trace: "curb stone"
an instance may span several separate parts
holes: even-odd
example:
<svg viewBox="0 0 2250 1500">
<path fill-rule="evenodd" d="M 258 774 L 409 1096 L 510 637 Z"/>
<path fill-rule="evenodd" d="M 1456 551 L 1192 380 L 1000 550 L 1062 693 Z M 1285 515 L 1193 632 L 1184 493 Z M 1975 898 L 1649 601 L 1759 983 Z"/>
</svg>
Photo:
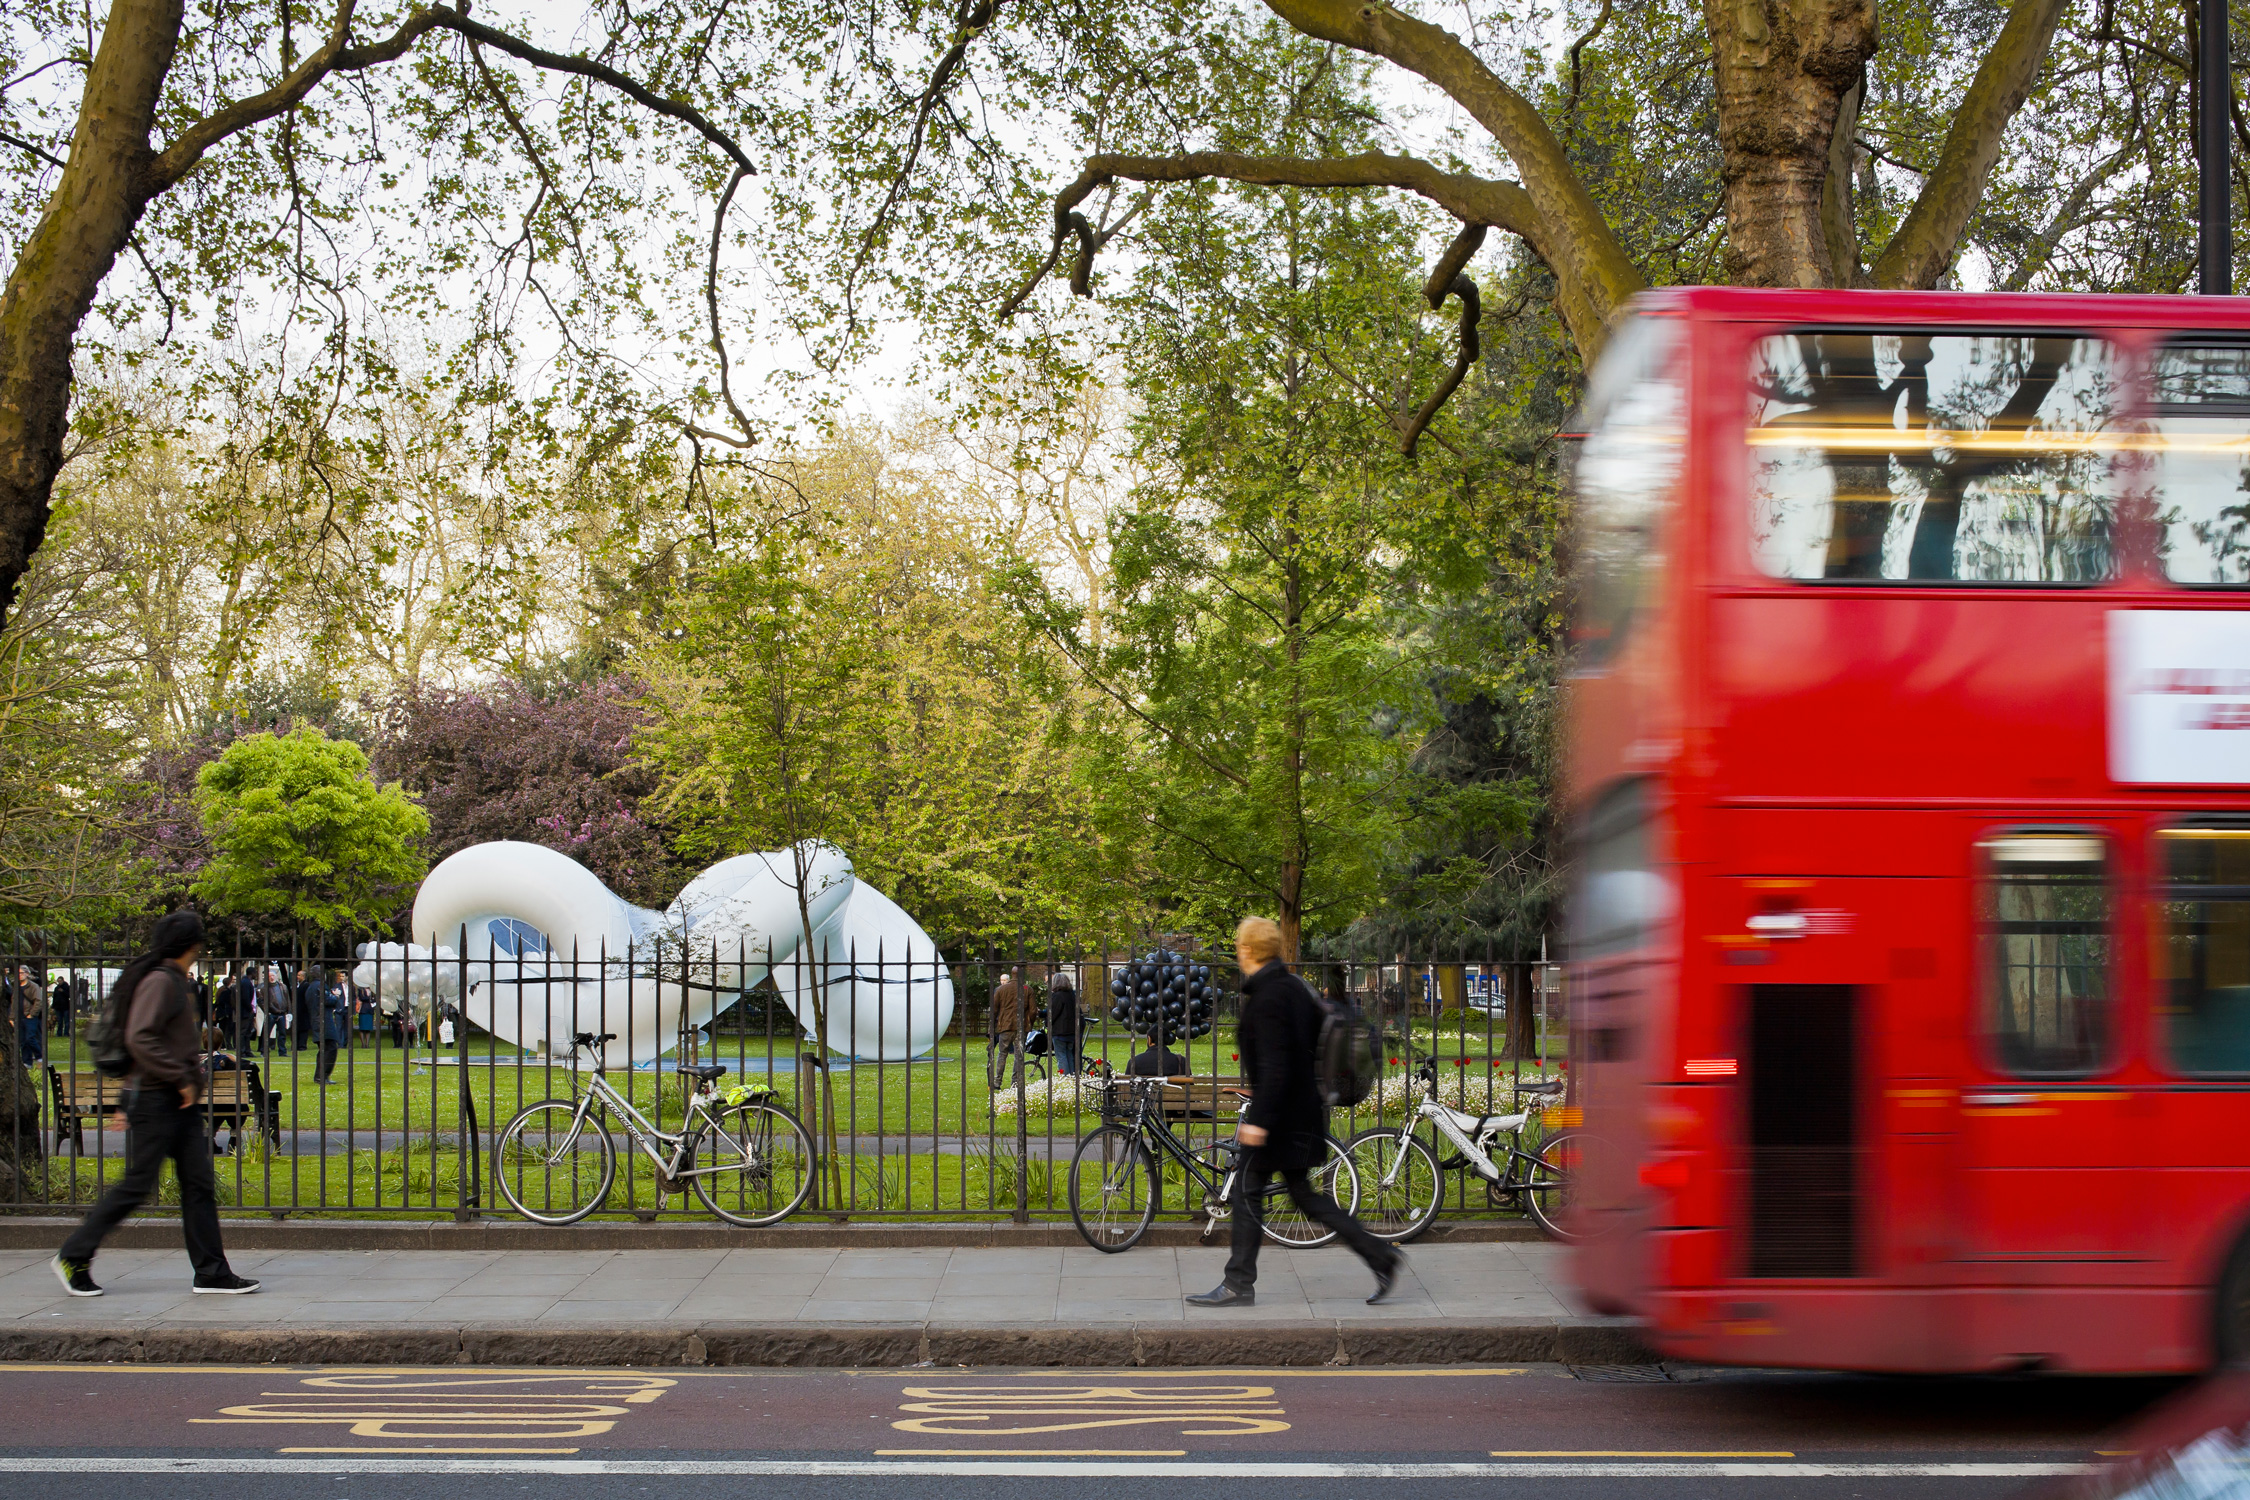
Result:
<svg viewBox="0 0 2250 1500">
<path fill-rule="evenodd" d="M 1085 1242 L 1068 1222 L 1030 1224 L 967 1222 L 879 1223 L 794 1223 L 751 1231 L 713 1222 L 593 1223 L 557 1227 L 494 1219 L 473 1221 L 299 1219 L 282 1221 L 264 1218 L 222 1220 L 222 1239 L 231 1248 L 248 1251 L 372 1251 L 376 1250 L 525 1251 L 763 1248 L 915 1248 L 1082 1247 Z M 1502 1221 L 1435 1223 L 1419 1242 L 1428 1244 L 1545 1243 L 1547 1238 L 1529 1223 Z M 0 1249 L 52 1251 L 79 1222 L 75 1217 L 0 1215 Z M 182 1239 L 177 1217 L 143 1215 L 118 1227 L 103 1243 L 110 1249 L 178 1249 Z M 1203 1244 L 1194 1222 L 1153 1224 L 1142 1243 L 1176 1247 Z"/>
<path fill-rule="evenodd" d="M 935 1366 L 1056 1367 L 1318 1366 L 1471 1363 L 1655 1363 L 1628 1320 L 1586 1318 L 1560 1321 L 1427 1322 L 1344 1320 L 1226 1326 L 1130 1325 L 710 1324 L 672 1329 L 630 1326 L 146 1328 L 45 1326 L 0 1328 L 0 1362 L 578 1367 L 669 1366 L 864 1368 Z"/>
</svg>

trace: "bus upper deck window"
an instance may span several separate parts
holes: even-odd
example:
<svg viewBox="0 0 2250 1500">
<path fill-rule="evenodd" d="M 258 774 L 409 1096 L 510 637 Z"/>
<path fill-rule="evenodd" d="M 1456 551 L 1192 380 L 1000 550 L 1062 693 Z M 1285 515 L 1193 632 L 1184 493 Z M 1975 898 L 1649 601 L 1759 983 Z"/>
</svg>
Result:
<svg viewBox="0 0 2250 1500">
<path fill-rule="evenodd" d="M 1627 321 L 1593 370 L 1582 412 L 1584 435 L 1573 465 L 1577 542 L 1576 596 L 1571 635 L 1578 668 L 1599 667 L 1619 650 L 1636 615 L 1652 605 L 1663 568 L 1661 517 L 1684 461 L 1685 403 L 1675 356 L 1679 331 L 1672 320 L 1643 316 Z"/>
<path fill-rule="evenodd" d="M 2160 544 L 2166 576 L 2179 583 L 2210 585 L 2250 585 L 2250 343 L 2179 340 L 2159 351 L 2153 372 L 2152 417 L 2157 440 L 2153 478 L 2157 516 L 2163 528 Z"/>
<path fill-rule="evenodd" d="M 1988 1027 L 2000 1066 L 2026 1077 L 2084 1074 L 2100 1066 L 2108 1046 L 2111 942 L 2105 844 L 2090 834 L 2023 833 L 1991 839 L 1983 843 Z"/>
<path fill-rule="evenodd" d="M 2111 577 L 2113 518 L 2123 488 L 2124 412 L 2116 348 L 2104 340 L 2033 334 L 1804 331 L 1765 337 L 1753 350 L 1749 428 L 1752 548 L 1757 566 L 1772 577 L 1819 580 L 2087 583 Z"/>
<path fill-rule="evenodd" d="M 2159 833 L 2160 879 L 2164 882 L 2156 963 L 2162 990 L 2158 1005 L 2168 1054 L 2177 1072 L 2191 1076 L 2250 1074 L 2250 825 L 2170 828 Z"/>
</svg>

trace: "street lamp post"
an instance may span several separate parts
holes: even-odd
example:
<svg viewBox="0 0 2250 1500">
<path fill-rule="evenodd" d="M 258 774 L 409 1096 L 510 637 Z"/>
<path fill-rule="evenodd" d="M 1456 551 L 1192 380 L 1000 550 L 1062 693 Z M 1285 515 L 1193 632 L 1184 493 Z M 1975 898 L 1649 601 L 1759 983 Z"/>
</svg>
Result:
<svg viewBox="0 0 2250 1500">
<path fill-rule="evenodd" d="M 2228 10 L 2225 0 L 2202 0 L 2198 69 L 2200 92 L 2197 132 L 2199 163 L 2199 290 L 2206 295 L 2231 295 L 2231 205 L 2229 116 L 2231 99 Z"/>
</svg>

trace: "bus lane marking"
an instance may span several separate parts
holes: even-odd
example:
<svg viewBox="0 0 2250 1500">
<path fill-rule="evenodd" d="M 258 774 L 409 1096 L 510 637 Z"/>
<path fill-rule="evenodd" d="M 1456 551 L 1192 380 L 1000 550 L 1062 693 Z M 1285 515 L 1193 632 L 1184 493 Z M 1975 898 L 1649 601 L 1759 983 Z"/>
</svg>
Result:
<svg viewBox="0 0 2250 1500">
<path fill-rule="evenodd" d="M 1107 1433 L 1140 1428 L 1151 1437 L 1234 1437 L 1290 1431 L 1273 1386 L 1232 1383 L 1012 1383 L 1004 1384 L 956 1384 L 904 1387 L 894 1431 L 921 1436 L 974 1438 L 1000 1442 L 1070 1433 Z M 875 1450 L 879 1457 L 1184 1457 L 1186 1449 L 1033 1449 L 1012 1447 L 979 1449 L 895 1448 Z"/>
<path fill-rule="evenodd" d="M 677 1384 L 673 1379 L 638 1373 L 420 1376 L 394 1372 L 310 1374 L 293 1390 L 260 1392 L 261 1400 L 224 1407 L 217 1416 L 189 1418 L 191 1424 L 283 1428 L 342 1428 L 337 1437 L 371 1440 L 352 1444 L 279 1447 L 283 1454 L 423 1453 L 575 1455 L 580 1447 L 555 1445 L 608 1434 L 633 1407 L 650 1404 Z"/>
</svg>

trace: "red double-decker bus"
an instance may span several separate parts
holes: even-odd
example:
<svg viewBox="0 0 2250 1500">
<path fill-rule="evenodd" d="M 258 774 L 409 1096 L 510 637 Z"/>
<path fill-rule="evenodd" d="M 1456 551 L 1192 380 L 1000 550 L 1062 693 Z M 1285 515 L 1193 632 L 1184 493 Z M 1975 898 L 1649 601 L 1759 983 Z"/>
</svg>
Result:
<svg viewBox="0 0 2250 1500">
<path fill-rule="evenodd" d="M 2250 314 L 2226 299 L 1689 290 L 1642 298 L 1590 377 L 1575 467 L 1579 522 L 1566 788 L 1576 847 L 1570 961 L 1574 1066 L 1592 1139 L 1579 1193 L 1578 1282 L 1596 1309 L 1639 1316 L 1664 1355 L 1723 1363 L 1896 1370 L 2190 1370 L 2250 1349 Z"/>
</svg>

